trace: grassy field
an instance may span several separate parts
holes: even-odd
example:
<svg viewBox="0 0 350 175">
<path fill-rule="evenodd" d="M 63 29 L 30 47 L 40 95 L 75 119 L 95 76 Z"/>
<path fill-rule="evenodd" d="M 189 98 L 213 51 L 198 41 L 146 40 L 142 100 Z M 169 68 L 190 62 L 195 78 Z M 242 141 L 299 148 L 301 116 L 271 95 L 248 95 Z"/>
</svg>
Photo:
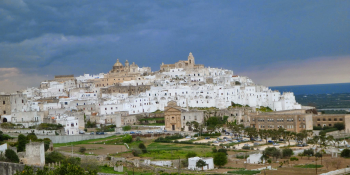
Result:
<svg viewBox="0 0 350 175">
<path fill-rule="evenodd" d="M 73 145 L 73 146 L 81 144 L 94 144 L 91 142 L 101 142 L 107 140 L 114 139 L 122 136 L 116 136 L 114 135 L 109 137 L 97 139 L 85 140 L 75 142 L 61 143 L 55 143 L 53 144 L 55 148 L 56 147 L 69 146 Z"/>
<path fill-rule="evenodd" d="M 147 146 L 147 149 L 148 153 L 142 154 L 141 153 L 140 157 L 145 157 L 155 159 L 172 159 L 185 158 L 187 153 L 191 152 L 195 152 L 198 156 L 203 157 L 209 157 L 213 156 L 212 153 L 212 147 L 204 145 L 193 145 L 185 144 L 165 143 L 152 143 Z"/>
<path fill-rule="evenodd" d="M 307 164 L 305 165 L 296 165 L 293 167 L 302 168 L 316 168 L 316 165 L 314 164 Z M 319 168 L 323 167 L 323 165 L 317 165 L 317 168 Z"/>
</svg>

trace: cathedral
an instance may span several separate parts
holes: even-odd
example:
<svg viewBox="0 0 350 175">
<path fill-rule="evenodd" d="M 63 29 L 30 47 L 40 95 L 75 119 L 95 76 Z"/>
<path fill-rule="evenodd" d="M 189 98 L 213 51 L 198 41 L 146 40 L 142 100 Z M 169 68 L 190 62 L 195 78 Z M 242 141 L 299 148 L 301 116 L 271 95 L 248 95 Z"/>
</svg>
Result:
<svg viewBox="0 0 350 175">
<path fill-rule="evenodd" d="M 117 61 L 113 66 L 112 71 L 111 69 L 110 73 L 138 73 L 139 71 L 139 67 L 133 62 L 130 66 L 128 60 L 125 61 L 125 66 L 123 66 L 123 64 L 119 62 L 119 59 L 117 59 Z"/>
<path fill-rule="evenodd" d="M 199 69 L 204 68 L 204 65 L 197 65 L 195 64 L 195 60 L 191 52 L 190 51 L 187 62 L 186 60 L 180 60 L 174 64 L 166 64 L 162 63 L 160 67 L 160 70 L 163 71 L 170 71 L 170 69 L 181 68 L 185 69 L 183 70 L 192 69 Z"/>
</svg>

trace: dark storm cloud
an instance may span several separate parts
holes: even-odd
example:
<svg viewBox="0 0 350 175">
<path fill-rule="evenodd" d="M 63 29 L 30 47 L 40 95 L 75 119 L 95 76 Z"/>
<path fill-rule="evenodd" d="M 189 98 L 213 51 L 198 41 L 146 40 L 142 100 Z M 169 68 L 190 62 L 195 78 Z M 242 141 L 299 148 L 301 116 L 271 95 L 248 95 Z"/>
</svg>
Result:
<svg viewBox="0 0 350 175">
<path fill-rule="evenodd" d="M 148 66 L 157 71 L 161 62 L 170 63 L 187 58 L 189 52 L 193 53 L 197 63 L 213 67 L 219 67 L 233 69 L 236 73 L 253 71 L 250 73 L 262 74 L 254 69 L 258 66 L 267 67 L 272 64 L 287 64 L 294 61 L 303 61 L 308 59 L 323 58 L 330 59 L 350 55 L 350 1 L 175 1 L 80 1 L 14 0 L 2 0 L 0 4 L 0 55 L 1 67 L 8 68 L 14 67 L 25 73 L 51 76 L 57 74 L 75 74 L 108 72 L 118 57 L 123 63 L 126 59 L 141 66 Z"/>
</svg>

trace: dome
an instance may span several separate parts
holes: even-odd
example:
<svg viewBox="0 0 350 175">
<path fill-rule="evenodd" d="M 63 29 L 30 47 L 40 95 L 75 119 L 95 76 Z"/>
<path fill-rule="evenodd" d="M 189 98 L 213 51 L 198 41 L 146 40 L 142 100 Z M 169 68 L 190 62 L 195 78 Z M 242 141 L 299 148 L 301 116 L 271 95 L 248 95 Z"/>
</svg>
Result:
<svg viewBox="0 0 350 175">
<path fill-rule="evenodd" d="M 113 65 L 116 66 L 123 66 L 119 61 L 119 59 L 117 59 L 117 62 Z"/>
</svg>

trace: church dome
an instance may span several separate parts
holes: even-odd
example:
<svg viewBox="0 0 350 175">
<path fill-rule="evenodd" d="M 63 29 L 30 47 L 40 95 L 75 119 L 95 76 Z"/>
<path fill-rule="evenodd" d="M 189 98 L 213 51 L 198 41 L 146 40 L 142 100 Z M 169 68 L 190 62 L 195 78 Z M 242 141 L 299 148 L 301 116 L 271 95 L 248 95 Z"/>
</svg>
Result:
<svg viewBox="0 0 350 175">
<path fill-rule="evenodd" d="M 119 59 L 117 59 L 117 62 L 113 65 L 116 66 L 123 66 L 119 61 Z"/>
</svg>

